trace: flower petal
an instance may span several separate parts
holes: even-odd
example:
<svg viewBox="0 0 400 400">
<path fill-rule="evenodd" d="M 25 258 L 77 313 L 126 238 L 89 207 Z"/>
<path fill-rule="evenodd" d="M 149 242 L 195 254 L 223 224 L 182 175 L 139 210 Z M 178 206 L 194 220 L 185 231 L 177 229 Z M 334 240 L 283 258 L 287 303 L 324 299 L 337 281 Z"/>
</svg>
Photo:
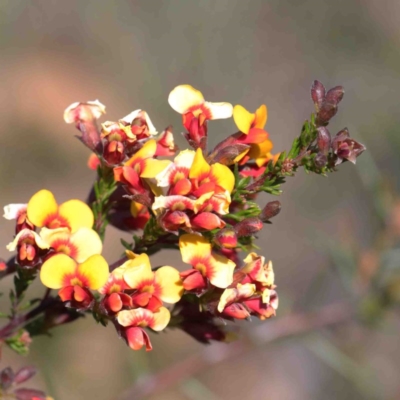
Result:
<svg viewBox="0 0 400 400">
<path fill-rule="evenodd" d="M 5 206 L 4 207 L 4 213 L 3 217 L 8 220 L 12 220 L 17 219 L 22 212 L 26 212 L 27 206 L 27 204 L 10 204 Z"/>
<path fill-rule="evenodd" d="M 154 178 L 159 174 L 163 172 L 172 162 L 169 160 L 161 160 L 150 158 L 145 160 L 144 166 L 140 174 L 141 179 L 142 178 Z"/>
<path fill-rule="evenodd" d="M 79 200 L 74 199 L 62 203 L 59 207 L 59 213 L 61 217 L 65 218 L 68 222 L 72 233 L 76 232 L 80 227 L 92 228 L 94 222 L 94 218 L 93 213 L 89 206 L 83 202 Z"/>
<path fill-rule="evenodd" d="M 43 285 L 49 288 L 54 289 L 59 289 L 63 287 L 64 280 L 65 276 L 74 274 L 77 267 L 77 263 L 73 259 L 68 256 L 64 254 L 56 254 L 45 261 L 41 268 L 40 274 L 40 278 Z"/>
<path fill-rule="evenodd" d="M 150 351 L 152 350 L 152 346 L 149 338 L 147 334 L 142 328 L 138 327 L 131 327 L 126 330 L 126 335 L 128 344 L 131 349 L 135 350 L 139 350 L 144 346 L 146 347 L 146 351 Z"/>
<path fill-rule="evenodd" d="M 141 149 L 134 154 L 124 165 L 127 166 L 132 166 L 136 163 L 141 160 L 146 160 L 144 159 L 152 158 L 155 154 L 157 148 L 157 144 L 155 140 L 151 139 L 146 142 Z"/>
<path fill-rule="evenodd" d="M 64 114 L 64 121 L 67 123 L 72 123 L 81 121 L 85 121 L 93 119 L 98 119 L 101 115 L 105 114 L 105 106 L 97 100 L 93 101 L 89 101 L 85 103 L 75 102 L 65 109 Z"/>
<path fill-rule="evenodd" d="M 271 140 L 268 139 L 258 144 L 251 144 L 251 147 L 248 153 L 248 156 L 252 159 L 257 159 L 263 157 L 265 157 L 273 148 L 273 144 Z"/>
<path fill-rule="evenodd" d="M 196 201 L 189 198 L 185 196 L 177 195 L 173 195 L 169 196 L 156 196 L 152 208 L 153 210 L 164 209 L 168 209 L 174 211 L 193 210 L 195 207 Z"/>
<path fill-rule="evenodd" d="M 226 119 L 232 117 L 233 109 L 233 108 L 232 104 L 225 102 L 220 102 L 216 103 L 212 102 L 205 102 L 204 107 L 208 109 L 210 117 L 208 118 L 211 120 L 222 119 Z"/>
<path fill-rule="evenodd" d="M 133 111 L 121 119 L 121 120 L 130 124 L 132 123 L 134 119 L 138 118 L 138 117 L 142 110 L 140 109 L 138 109 Z"/>
<path fill-rule="evenodd" d="M 224 221 L 215 214 L 210 212 L 202 212 L 191 218 L 191 223 L 194 228 L 195 227 L 207 230 L 211 230 L 224 227 L 226 224 Z"/>
<path fill-rule="evenodd" d="M 185 263 L 191 264 L 191 260 L 195 257 L 199 256 L 206 257 L 211 254 L 212 246 L 205 237 L 193 234 L 185 234 L 180 237 L 179 241 L 179 245 L 181 253 L 182 259 Z"/>
<path fill-rule="evenodd" d="M 49 243 L 36 233 L 36 232 L 26 228 L 20 231 L 15 237 L 13 241 L 9 243 L 6 247 L 7 250 L 11 251 L 15 251 L 18 245 L 19 241 L 26 237 L 33 238 L 37 246 L 42 249 L 47 249 L 50 247 Z"/>
<path fill-rule="evenodd" d="M 109 267 L 105 259 L 100 255 L 96 254 L 87 259 L 86 261 L 78 266 L 77 272 L 86 278 L 88 282 L 88 287 L 91 289 L 96 290 L 103 286 L 107 282 L 109 275 Z"/>
<path fill-rule="evenodd" d="M 226 288 L 232 283 L 233 279 L 233 273 L 236 266 L 234 262 L 223 256 L 217 254 L 213 254 L 210 258 L 211 270 L 211 274 L 207 276 L 212 284 L 217 287 L 222 288 Z"/>
<path fill-rule="evenodd" d="M 149 310 L 142 308 L 136 308 L 138 309 L 120 311 L 117 316 L 118 323 L 122 326 L 125 327 L 133 326 L 137 326 L 141 323 L 141 326 L 146 326 L 150 323 L 153 318 L 153 313 Z"/>
<path fill-rule="evenodd" d="M 128 284 L 130 288 L 134 289 L 140 286 L 143 281 L 153 280 L 154 274 L 151 268 L 149 257 L 143 253 L 133 259 L 127 261 L 120 267 L 124 267 L 124 281 Z"/>
<path fill-rule="evenodd" d="M 154 314 L 152 322 L 148 326 L 155 331 L 160 331 L 164 329 L 168 324 L 170 320 L 170 313 L 168 309 L 164 307 L 160 307 L 159 311 L 155 313 Z"/>
<path fill-rule="evenodd" d="M 262 105 L 256 110 L 255 114 L 255 118 L 254 127 L 257 128 L 263 129 L 267 121 L 268 115 L 268 113 L 266 105 Z"/>
<path fill-rule="evenodd" d="M 101 240 L 98 234 L 93 229 L 82 227 L 77 230 L 76 232 L 71 235 L 70 240 L 77 250 L 75 258 L 78 263 L 82 263 L 83 262 L 93 255 L 97 254 L 101 254 L 103 245 Z"/>
<path fill-rule="evenodd" d="M 204 98 L 201 92 L 197 90 L 190 85 L 179 85 L 173 89 L 170 93 L 168 98 L 168 102 L 173 109 L 177 112 L 181 114 L 185 114 L 190 108 L 200 105 L 204 103 Z"/>
<path fill-rule="evenodd" d="M 216 163 L 211 165 L 211 173 L 212 177 L 214 177 L 217 184 L 226 190 L 230 193 L 232 192 L 234 187 L 235 181 L 234 175 L 230 168 L 225 165 L 218 163 Z"/>
<path fill-rule="evenodd" d="M 199 179 L 204 177 L 209 174 L 211 168 L 204 158 L 203 151 L 199 148 L 198 148 L 195 155 L 192 166 L 191 167 L 189 173 L 189 177 L 192 179 Z"/>
<path fill-rule="evenodd" d="M 189 169 L 193 163 L 193 162 L 196 152 L 192 150 L 187 149 L 182 151 L 176 156 L 174 160 L 174 164 L 179 167 L 184 167 Z"/>
<path fill-rule="evenodd" d="M 253 123 L 255 118 L 255 114 L 251 113 L 242 106 L 240 105 L 235 105 L 233 109 L 233 118 L 237 127 L 238 127 L 239 131 L 246 134 L 248 133 Z"/>
<path fill-rule="evenodd" d="M 46 190 L 41 190 L 34 194 L 29 201 L 27 207 L 27 215 L 29 220 L 36 226 L 40 227 L 44 226 L 47 217 L 58 212 L 58 206 L 54 196 L 50 191 Z"/>
<path fill-rule="evenodd" d="M 164 266 L 155 271 L 155 281 L 161 288 L 161 292 L 160 297 L 162 301 L 173 304 L 179 301 L 183 294 L 183 286 L 179 271 L 174 268 L 170 266 Z"/>
</svg>

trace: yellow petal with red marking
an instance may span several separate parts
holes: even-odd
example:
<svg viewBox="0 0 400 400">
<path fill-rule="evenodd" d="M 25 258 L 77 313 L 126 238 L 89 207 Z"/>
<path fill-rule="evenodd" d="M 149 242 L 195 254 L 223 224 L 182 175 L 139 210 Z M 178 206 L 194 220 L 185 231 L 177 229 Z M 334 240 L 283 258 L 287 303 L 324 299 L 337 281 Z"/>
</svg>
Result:
<svg viewBox="0 0 400 400">
<path fill-rule="evenodd" d="M 79 228 L 76 232 L 72 234 L 70 240 L 77 250 L 77 254 L 75 258 L 78 263 L 82 263 L 83 262 L 93 255 L 97 254 L 101 254 L 103 246 L 102 242 L 98 234 L 94 230 L 89 228 L 83 227 L 84 228 Z"/>
<path fill-rule="evenodd" d="M 223 256 L 217 254 L 213 254 L 210 258 L 210 262 L 212 266 L 212 274 L 208 277 L 211 283 L 215 286 L 221 288 L 227 288 L 233 281 L 233 273 L 236 266 L 234 262 Z"/>
<path fill-rule="evenodd" d="M 251 113 L 244 108 L 244 107 L 240 105 L 236 105 L 233 109 L 233 117 L 236 125 L 241 132 L 247 134 L 249 131 L 253 123 L 255 118 L 255 114 Z"/>
<path fill-rule="evenodd" d="M 73 259 L 68 256 L 64 254 L 56 254 L 45 261 L 41 268 L 40 274 L 40 278 L 43 285 L 49 288 L 54 289 L 58 289 L 62 288 L 64 284 L 64 280 L 65 276 L 72 275 L 76 272 L 77 267 L 77 263 Z"/>
<path fill-rule="evenodd" d="M 204 103 L 204 98 L 201 92 L 190 85 L 179 85 L 173 89 L 170 93 L 168 98 L 168 102 L 173 109 L 177 112 L 181 114 L 185 114 L 190 108 L 200 105 Z"/>
<path fill-rule="evenodd" d="M 105 259 L 100 255 L 94 255 L 89 258 L 83 263 L 78 266 L 77 272 L 88 280 L 88 287 L 93 290 L 96 290 L 103 286 L 107 281 L 109 276 L 109 267 Z"/>
<path fill-rule="evenodd" d="M 262 105 L 256 110 L 255 115 L 254 127 L 257 128 L 263 129 L 267 121 L 268 115 L 267 109 L 266 105 Z"/>
<path fill-rule="evenodd" d="M 273 144 L 271 140 L 268 139 L 258 144 L 251 144 L 251 147 L 249 153 L 248 151 L 248 155 L 251 159 L 255 159 L 257 162 L 257 159 L 261 158 L 265 158 L 265 157 L 273 148 Z"/>
<path fill-rule="evenodd" d="M 215 178 L 216 183 L 221 187 L 228 191 L 230 193 L 234 190 L 235 180 L 234 175 L 230 168 L 225 165 L 218 163 L 216 163 L 211 165 L 211 176 Z"/>
<path fill-rule="evenodd" d="M 144 160 L 148 158 L 152 158 L 155 154 L 157 148 L 157 144 L 155 140 L 151 139 L 151 140 L 147 141 L 140 150 L 135 153 L 124 165 L 126 166 L 130 166 L 134 165 L 137 161 Z"/>
<path fill-rule="evenodd" d="M 160 331 L 164 329 L 168 324 L 170 320 L 171 315 L 168 309 L 164 307 L 159 307 L 161 308 L 157 312 L 153 314 L 153 319 L 150 325 L 148 326 L 151 328 L 155 331 Z"/>
<path fill-rule="evenodd" d="M 56 214 L 58 210 L 58 206 L 54 196 L 50 191 L 46 190 L 41 190 L 32 196 L 28 203 L 27 210 L 27 215 L 29 220 L 36 226 L 40 227 L 44 226 L 47 218 L 51 215 Z"/>
<path fill-rule="evenodd" d="M 89 206 L 83 202 L 79 200 L 74 199 L 62 203 L 59 207 L 59 215 L 67 220 L 72 232 L 73 233 L 82 227 L 92 228 L 94 222 L 94 218 L 93 213 Z"/>
<path fill-rule="evenodd" d="M 202 178 L 209 174 L 211 170 L 211 168 L 204 158 L 202 150 L 198 148 L 195 155 L 192 166 L 191 167 L 189 173 L 189 177 L 192 179 L 197 179 Z"/>
<path fill-rule="evenodd" d="M 124 310 L 119 312 L 117 316 L 117 320 L 120 325 L 124 327 L 133 327 L 137 326 L 144 327 L 148 326 L 156 331 L 160 331 L 164 329 L 168 324 L 170 320 L 170 312 L 164 307 L 160 307 L 159 311 L 155 313 L 147 309 L 141 308 L 130 310 Z"/>
<path fill-rule="evenodd" d="M 145 327 L 149 325 L 149 323 L 153 318 L 153 313 L 149 310 L 142 308 L 136 308 L 138 309 L 120 311 L 117 316 L 117 320 L 120 325 L 124 327 L 134 326 L 138 326 Z"/>
<path fill-rule="evenodd" d="M 141 179 L 142 178 L 154 178 L 159 174 L 165 170 L 172 162 L 169 160 L 159 160 L 151 158 L 145 160 L 143 169 L 140 174 Z"/>
<path fill-rule="evenodd" d="M 204 102 L 204 107 L 208 109 L 210 116 L 210 120 L 222 119 L 226 119 L 231 117 L 233 112 L 233 109 L 232 104 L 225 102 L 220 102 L 216 103 L 210 102 Z"/>
<path fill-rule="evenodd" d="M 152 271 L 150 262 L 149 257 L 145 254 L 140 254 L 140 255 L 124 263 L 120 268 L 122 267 L 125 269 L 124 274 L 124 279 L 127 284 L 133 289 L 139 287 L 142 282 L 145 281 L 153 280 L 154 276 L 154 272 Z"/>
<path fill-rule="evenodd" d="M 164 266 L 155 271 L 155 281 L 161 288 L 161 293 L 159 297 L 162 301 L 173 304 L 179 301 L 183 294 L 183 284 L 180 275 L 179 271 L 174 268 L 170 266 Z"/>
<path fill-rule="evenodd" d="M 185 263 L 191 264 L 191 260 L 195 257 L 199 256 L 204 257 L 211 254 L 212 247 L 208 240 L 202 236 L 197 235 L 193 234 L 185 234 L 180 237 L 179 241 L 179 245 L 181 253 L 182 259 Z"/>
</svg>

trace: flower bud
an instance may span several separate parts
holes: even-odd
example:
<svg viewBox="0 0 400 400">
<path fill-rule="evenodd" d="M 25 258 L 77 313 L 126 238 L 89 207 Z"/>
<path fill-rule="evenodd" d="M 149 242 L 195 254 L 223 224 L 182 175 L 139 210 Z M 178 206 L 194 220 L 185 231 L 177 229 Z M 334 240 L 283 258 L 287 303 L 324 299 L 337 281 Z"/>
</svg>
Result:
<svg viewBox="0 0 400 400">
<path fill-rule="evenodd" d="M 325 97 L 325 88 L 322 83 L 317 80 L 315 80 L 312 85 L 311 90 L 311 96 L 317 110 L 318 111 Z"/>
<path fill-rule="evenodd" d="M 131 349 L 136 350 L 140 350 L 144 345 L 145 347 L 147 352 L 152 350 L 152 346 L 148 334 L 142 328 L 138 327 L 129 327 L 126 331 L 126 339 L 128 344 Z"/>
<path fill-rule="evenodd" d="M 232 249 L 237 247 L 238 242 L 236 233 L 234 229 L 230 228 L 224 228 L 226 229 L 221 229 L 216 235 L 214 238 L 215 243 L 219 246 L 223 248 Z"/>
<path fill-rule="evenodd" d="M 251 217 L 245 219 L 237 224 L 234 228 L 238 237 L 245 236 L 249 236 L 253 235 L 259 231 L 263 228 L 263 224 L 261 220 L 257 217 Z"/>
<path fill-rule="evenodd" d="M 317 116 L 317 125 L 326 125 L 333 116 L 337 113 L 338 109 L 336 104 L 330 102 L 324 101 L 322 104 Z"/>
<path fill-rule="evenodd" d="M 329 102 L 337 106 L 340 102 L 342 99 L 344 95 L 344 88 L 341 86 L 336 86 L 328 91 L 326 94 L 325 99 L 326 102 Z"/>
<path fill-rule="evenodd" d="M 261 221 L 265 222 L 270 220 L 272 218 L 279 214 L 281 210 L 281 203 L 278 201 L 274 201 L 267 203 L 267 204 L 261 212 L 259 218 L 260 216 Z"/>
<path fill-rule="evenodd" d="M 193 228 L 196 228 L 208 230 L 212 230 L 218 228 L 222 228 L 226 225 L 224 221 L 217 215 L 213 213 L 209 212 L 202 212 L 196 215 L 197 216 L 192 217 L 190 221 Z"/>
<path fill-rule="evenodd" d="M 9 367 L 7 367 L 0 372 L 0 385 L 3 390 L 7 390 L 12 384 L 14 380 L 14 374 L 13 370 Z"/>
<path fill-rule="evenodd" d="M 18 389 L 14 392 L 16 400 L 24 400 L 41 399 L 45 400 L 46 398 L 46 394 L 42 391 L 34 389 L 30 389 L 23 388 L 19 389 Z"/>
<path fill-rule="evenodd" d="M 331 144 L 331 136 L 327 128 L 325 127 L 318 127 L 317 130 L 318 131 L 317 136 L 317 144 L 319 149 L 322 154 L 326 155 L 330 152 L 329 151 Z"/>
<path fill-rule="evenodd" d="M 19 384 L 24 382 L 28 380 L 33 377 L 36 373 L 37 372 L 35 368 L 31 366 L 27 366 L 22 368 L 15 374 L 14 381 L 15 383 Z"/>
<path fill-rule="evenodd" d="M 337 113 L 338 109 L 338 105 L 342 99 L 344 94 L 344 90 L 342 86 L 337 86 L 327 91 L 325 98 L 322 102 L 319 108 L 317 118 L 317 125 L 326 125 L 333 116 Z"/>
</svg>

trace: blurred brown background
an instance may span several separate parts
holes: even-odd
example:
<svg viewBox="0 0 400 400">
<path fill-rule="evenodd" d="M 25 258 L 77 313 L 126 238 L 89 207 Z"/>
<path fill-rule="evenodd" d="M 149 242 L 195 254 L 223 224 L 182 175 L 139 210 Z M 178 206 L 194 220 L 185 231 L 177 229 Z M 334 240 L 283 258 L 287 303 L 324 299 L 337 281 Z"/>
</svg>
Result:
<svg viewBox="0 0 400 400">
<path fill-rule="evenodd" d="M 374 182 L 381 179 L 392 188 L 398 187 L 400 137 L 398 133 L 400 76 L 400 3 L 395 0 L 340 0 L 334 1 L 298 0 L 176 0 L 162 1 L 128 0 L 114 1 L 0 0 L 0 152 L 0 203 L 26 202 L 33 193 L 44 187 L 53 191 L 60 202 L 76 196 L 84 200 L 95 174 L 86 168 L 88 152 L 73 136 L 78 132 L 62 121 L 63 110 L 72 102 L 98 99 L 107 106 L 107 119 L 115 120 L 140 107 L 148 112 L 158 131 L 173 123 L 178 143 L 182 146 L 180 117 L 166 103 L 170 90 L 178 84 L 189 83 L 201 90 L 207 99 L 242 104 L 251 110 L 266 102 L 270 113 L 267 128 L 278 152 L 287 149 L 314 108 L 308 94 L 312 80 L 319 79 L 328 87 L 343 84 L 347 93 L 331 126 L 332 134 L 347 126 L 353 137 L 365 143 L 369 151 L 358 160 L 356 168 L 348 162 L 330 177 L 308 176 L 301 171 L 284 186 L 281 214 L 263 232 L 258 241 L 267 259 L 273 260 L 281 303 L 277 318 L 264 322 L 265 335 L 286 315 L 313 310 L 327 304 L 352 300 L 357 290 L 343 282 L 343 274 L 334 265 L 347 266 L 329 255 L 348 248 L 367 249 L 382 224 L 374 206 Z M 251 334 L 257 322 L 241 324 L 241 338 L 249 349 L 219 363 L 218 357 L 237 348 L 221 344 L 204 347 L 181 332 L 171 331 L 152 337 L 154 352 L 131 352 L 116 336 L 113 328 L 101 328 L 89 317 L 53 331 L 53 338 L 37 337 L 26 360 L 5 351 L 0 365 L 34 364 L 42 370 L 35 384 L 45 389 L 57 400 L 99 400 L 140 398 L 128 390 L 135 383 L 157 388 L 158 380 L 148 380 L 155 373 L 171 370 L 171 376 L 162 375 L 170 385 L 144 397 L 156 400 L 322 399 L 395 399 L 400 397 L 399 376 L 400 371 L 399 318 L 389 310 L 382 324 L 374 328 L 350 322 L 267 343 Z M 234 131 L 233 120 L 210 123 L 209 132 L 212 144 Z M 107 236 L 105 256 L 110 262 L 121 253 L 120 234 L 112 229 Z M 5 246 L 11 239 L 13 224 L 3 220 L 0 228 L 1 257 L 7 257 Z M 154 266 L 165 262 L 180 267 L 179 255 L 170 252 L 154 256 Z M 198 354 L 206 361 L 206 368 L 193 368 Z M 189 358 L 188 369 L 181 370 L 171 367 Z M 4 292 L 11 284 L 11 279 L 1 283 Z M 6 307 L 6 294 L 0 301 Z M 273 199 L 265 195 L 260 202 Z"/>
</svg>

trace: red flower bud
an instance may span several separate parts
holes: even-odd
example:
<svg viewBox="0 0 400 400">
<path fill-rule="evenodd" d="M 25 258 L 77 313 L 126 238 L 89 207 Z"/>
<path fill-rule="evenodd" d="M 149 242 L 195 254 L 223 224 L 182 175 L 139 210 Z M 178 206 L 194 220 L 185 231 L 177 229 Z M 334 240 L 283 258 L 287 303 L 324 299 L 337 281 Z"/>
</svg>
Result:
<svg viewBox="0 0 400 400">
<path fill-rule="evenodd" d="M 203 212 L 198 214 L 191 219 L 191 224 L 193 228 L 198 228 L 208 230 L 212 230 L 217 228 L 221 228 L 225 226 L 225 222 L 215 214 L 210 212 Z"/>
<path fill-rule="evenodd" d="M 274 201 L 267 203 L 267 204 L 263 209 L 260 214 L 260 219 L 264 222 L 268 221 L 272 218 L 279 214 L 281 210 L 281 203 L 278 201 Z"/>
<path fill-rule="evenodd" d="M 326 101 L 336 105 L 337 106 L 340 102 L 342 99 L 344 95 L 344 88 L 341 86 L 337 86 L 331 89 L 326 93 L 325 100 Z"/>
<path fill-rule="evenodd" d="M 325 97 L 325 88 L 322 83 L 317 80 L 315 80 L 312 85 L 311 90 L 311 96 L 317 110 L 318 111 Z"/>
<path fill-rule="evenodd" d="M 0 372 L 0 384 L 2 389 L 7 390 L 12 384 L 14 380 L 14 374 L 13 370 L 9 367 L 7 367 Z"/>
<path fill-rule="evenodd" d="M 238 237 L 245 236 L 249 236 L 253 235 L 259 231 L 263 228 L 263 224 L 261 220 L 257 217 L 251 217 L 245 219 L 237 224 L 234 228 L 236 232 Z"/>
<path fill-rule="evenodd" d="M 138 327 L 130 327 L 126 329 L 125 333 L 128 345 L 134 350 L 139 350 L 144 346 L 146 347 L 146 351 L 151 351 L 152 347 L 149 336 L 148 335 L 142 328 Z"/>
<path fill-rule="evenodd" d="M 31 400 L 35 399 L 40 400 L 45 400 L 46 398 L 46 394 L 42 391 L 34 389 L 30 389 L 23 388 L 15 390 L 14 394 L 15 394 L 17 400 Z"/>
<path fill-rule="evenodd" d="M 28 380 L 33 377 L 36 373 L 37 372 L 35 368 L 31 366 L 27 366 L 22 368 L 16 373 L 14 378 L 14 382 L 18 384 L 22 383 Z"/>
<path fill-rule="evenodd" d="M 232 249 L 237 247 L 238 241 L 236 233 L 234 229 L 230 228 L 226 228 L 219 231 L 218 232 L 214 238 L 215 243 L 219 246 L 223 248 Z"/>
<path fill-rule="evenodd" d="M 331 137 L 330 133 L 326 127 L 318 127 L 317 130 L 318 131 L 317 136 L 317 144 L 319 149 L 322 154 L 327 155 L 329 152 L 331 144 Z"/>
</svg>

